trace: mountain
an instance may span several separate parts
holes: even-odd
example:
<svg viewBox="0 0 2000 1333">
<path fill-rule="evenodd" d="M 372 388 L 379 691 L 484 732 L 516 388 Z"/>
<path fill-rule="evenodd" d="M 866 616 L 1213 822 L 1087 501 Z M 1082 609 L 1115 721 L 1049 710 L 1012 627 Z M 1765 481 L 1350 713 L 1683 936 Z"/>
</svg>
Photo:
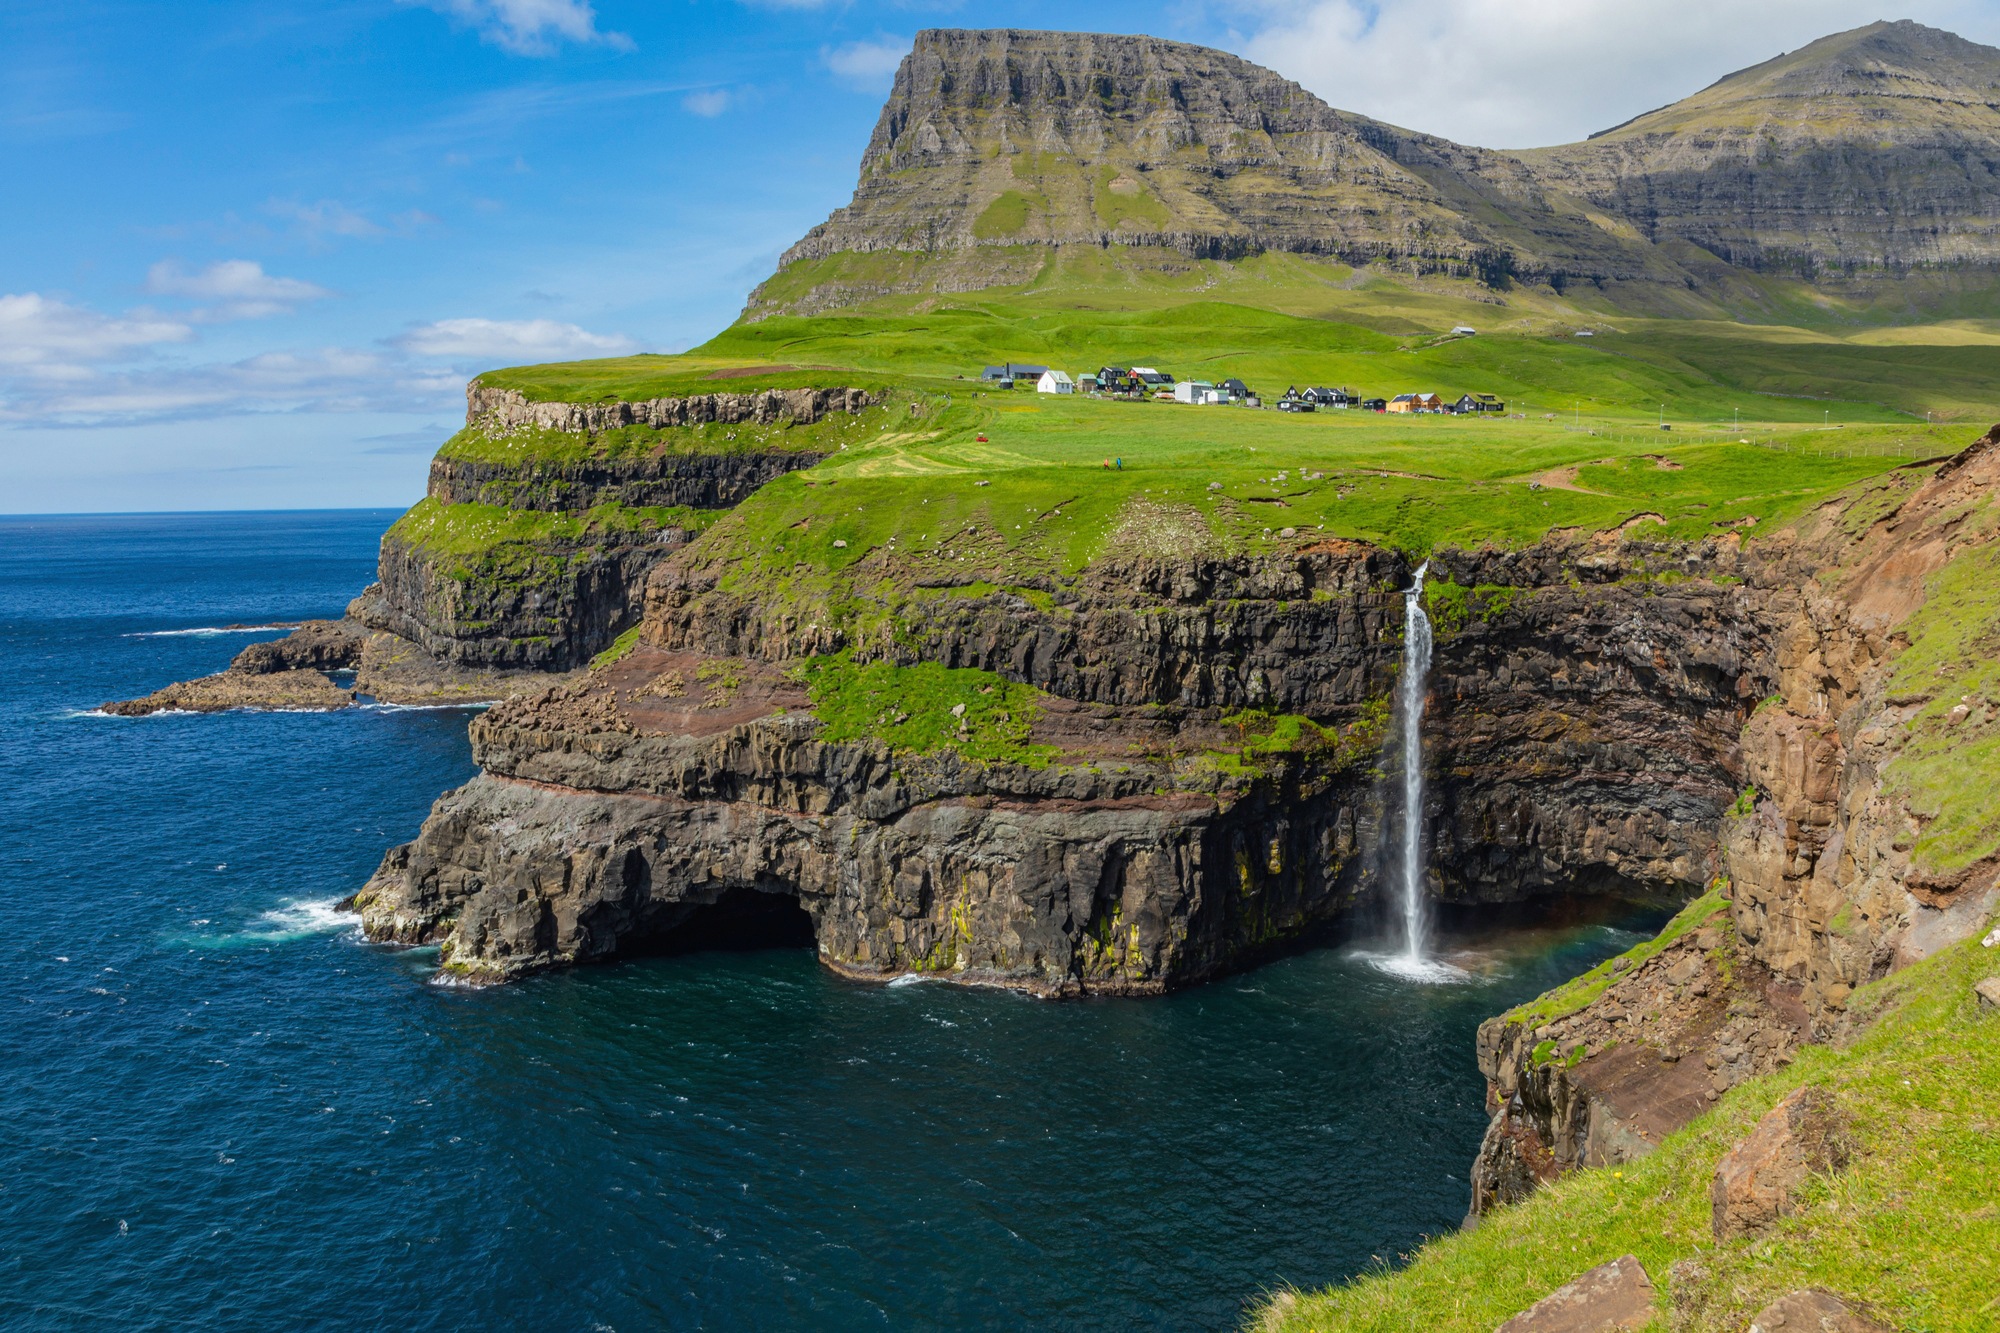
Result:
<svg viewBox="0 0 2000 1333">
<path fill-rule="evenodd" d="M 1687 314 L 1690 297 L 1725 302 L 1751 274 L 1834 279 L 1868 270 L 2000 264 L 2000 51 L 1908 22 L 1869 25 L 1729 77 L 1694 96 L 1575 145 L 1510 154 L 1468 147 L 1336 109 L 1282 76 L 1221 51 L 1147 37 L 1001 30 L 920 32 L 867 146 L 853 200 L 792 247 L 748 303 L 746 318 L 847 307 L 897 293 L 945 293 L 1030 283 L 1054 260 L 1141 272 L 1283 252 L 1410 275 L 1449 274 L 1496 288 L 1589 284 L 1619 304 Z"/>
<path fill-rule="evenodd" d="M 844 256 L 923 257 L 925 273 L 895 262 L 853 266 L 803 294 L 764 290 L 752 298 L 751 313 L 811 312 L 889 290 L 959 290 L 1029 280 L 1052 251 L 1122 247 L 1225 260 L 1274 251 L 1476 277 L 1493 285 L 1570 274 L 1602 280 L 1682 281 L 1682 275 L 1628 229 L 1595 225 L 1581 205 L 1556 205 L 1520 161 L 1336 111 L 1290 80 L 1224 52 L 1146 37 L 1039 32 L 934 30 L 919 33 L 867 146 L 854 199 L 785 253 L 780 271 Z"/>
<path fill-rule="evenodd" d="M 1519 154 L 1543 184 L 1629 221 L 1650 240 L 1685 239 L 1738 267 L 1816 275 L 1833 270 L 2000 262 L 2000 51 L 1906 21 L 1876 24 L 1833 36 L 1726 78 L 1690 97 L 1576 144 Z"/>
</svg>

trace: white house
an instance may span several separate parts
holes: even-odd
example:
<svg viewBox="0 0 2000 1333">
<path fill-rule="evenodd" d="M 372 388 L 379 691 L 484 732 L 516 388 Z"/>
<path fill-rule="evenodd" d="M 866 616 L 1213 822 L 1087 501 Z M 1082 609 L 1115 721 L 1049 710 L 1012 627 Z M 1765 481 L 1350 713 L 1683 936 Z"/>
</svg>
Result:
<svg viewBox="0 0 2000 1333">
<path fill-rule="evenodd" d="M 1173 388 L 1173 396 L 1175 401 L 1183 403 L 1197 404 L 1210 401 L 1210 396 L 1214 391 L 1214 386 L 1205 382 L 1185 380 L 1176 383 Z"/>
<path fill-rule="evenodd" d="M 1043 372 L 1037 382 L 1037 391 L 1041 393 L 1054 394 L 1070 394 L 1075 392 L 1076 388 L 1075 382 L 1069 374 L 1060 370 L 1050 369 Z"/>
<path fill-rule="evenodd" d="M 1460 336 L 1472 336 L 1476 335 L 1476 328 L 1466 325 L 1460 325 L 1454 327 L 1451 331 L 1453 335 Z"/>
</svg>

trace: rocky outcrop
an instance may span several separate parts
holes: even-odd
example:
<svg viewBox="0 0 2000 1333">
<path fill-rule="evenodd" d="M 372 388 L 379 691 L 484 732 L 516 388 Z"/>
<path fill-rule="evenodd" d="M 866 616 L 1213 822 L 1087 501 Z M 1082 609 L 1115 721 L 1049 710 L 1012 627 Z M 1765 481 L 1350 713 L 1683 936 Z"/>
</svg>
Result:
<svg viewBox="0 0 2000 1333">
<path fill-rule="evenodd" d="M 487 505 L 518 514 L 551 514 L 562 520 L 549 534 L 466 541 L 449 513 L 433 514 L 426 525 L 399 524 L 382 540 L 378 584 L 363 597 L 355 614 L 367 626 L 409 640 L 443 663 L 470 671 L 568 671 L 584 665 L 638 619 L 641 589 L 650 570 L 689 537 L 685 525 L 592 526 L 567 521 L 596 507 L 730 509 L 774 478 L 821 461 L 818 450 L 736 446 L 727 437 L 704 442 L 699 450 L 599 448 L 596 436 L 628 426 L 668 427 L 711 424 L 814 424 L 830 414 L 859 413 L 877 400 L 856 388 L 800 388 L 607 403 L 542 402 L 474 380 L 468 387 L 467 425 L 491 442 L 529 431 L 569 434 L 580 449 L 527 448 L 502 460 L 447 449 L 432 464 L 427 497 L 434 506 Z M 446 529 L 449 539 L 432 541 L 433 527 Z"/>
<path fill-rule="evenodd" d="M 488 386 L 475 378 L 467 386 L 467 425 L 500 437 L 523 428 L 574 434 L 597 434 L 632 425 L 660 428 L 707 424 L 774 423 L 781 420 L 810 425 L 831 412 L 856 413 L 877 401 L 866 391 L 850 387 L 772 389 L 743 393 L 724 392 L 647 400 L 588 403 L 531 400 L 518 390 Z"/>
<path fill-rule="evenodd" d="M 673 528 L 648 535 L 648 541 L 626 543 L 594 539 L 558 539 L 505 543 L 471 558 L 403 542 L 393 529 L 382 541 L 378 569 L 382 578 L 357 600 L 356 617 L 368 626 L 410 640 L 440 662 L 470 670 L 565 671 L 584 666 L 635 621 L 645 576 L 686 537 L 682 529 Z"/>
<path fill-rule="evenodd" d="M 1889 1326 L 1879 1322 L 1836 1294 L 1816 1287 L 1791 1293 L 1768 1305 L 1752 1319 L 1747 1333 L 1893 1333 Z"/>
<path fill-rule="evenodd" d="M 355 701 L 355 691 L 336 686 L 326 675 L 317 670 L 306 668 L 249 672 L 232 670 L 171 685 L 139 699 L 106 702 L 100 711 L 118 716 L 139 716 L 164 712 L 214 713 L 242 709 L 304 711 L 327 711 L 345 708 Z"/>
<path fill-rule="evenodd" d="M 469 669 L 439 661 L 414 642 L 366 625 L 357 615 L 367 600 L 366 595 L 351 605 L 347 619 L 304 621 L 284 638 L 250 644 L 240 651 L 225 672 L 171 685 L 143 698 L 105 703 L 101 711 L 130 716 L 169 711 L 216 712 L 240 709 L 330 711 L 350 706 L 365 697 L 385 704 L 416 705 L 487 702 L 548 684 L 548 674 Z"/>
</svg>

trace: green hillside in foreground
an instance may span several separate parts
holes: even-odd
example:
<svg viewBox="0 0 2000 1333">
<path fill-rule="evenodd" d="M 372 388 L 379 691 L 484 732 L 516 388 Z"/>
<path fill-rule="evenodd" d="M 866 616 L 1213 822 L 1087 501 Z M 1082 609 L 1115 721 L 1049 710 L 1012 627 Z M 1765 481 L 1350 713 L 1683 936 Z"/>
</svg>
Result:
<svg viewBox="0 0 2000 1333">
<path fill-rule="evenodd" d="M 1320 1294 L 1282 1293 L 1250 1325 L 1266 1333 L 1434 1331 L 1486 1333 L 1559 1286 L 1600 1263 L 1633 1253 L 1695 1327 L 1742 1328 L 1765 1303 L 1801 1287 L 1819 1285 L 1874 1304 L 1899 1328 L 1949 1333 L 1992 1330 L 2000 1320 L 2000 1282 L 1989 1259 L 2000 1252 L 2000 1210 L 1993 1202 L 2000 1166 L 2000 1014 L 1981 1006 L 1972 988 L 2000 965 L 1975 939 L 1857 992 L 1852 1002 L 1858 1031 L 1850 1042 L 1804 1047 L 1792 1067 L 1734 1088 L 1715 1108 L 1649 1156 L 1618 1168 L 1583 1171 L 1541 1188 L 1528 1202 L 1492 1213 L 1477 1229 L 1430 1241 L 1405 1266 Z M 1808 1084 L 1831 1088 L 1850 1117 L 1856 1149 L 1849 1169 L 1814 1183 L 1804 1206 L 1770 1237 L 1718 1243 L 1710 1235 L 1709 1185 L 1718 1161 L 1785 1093 Z M 1649 1328 L 1683 1327 L 1663 1311 Z"/>
</svg>

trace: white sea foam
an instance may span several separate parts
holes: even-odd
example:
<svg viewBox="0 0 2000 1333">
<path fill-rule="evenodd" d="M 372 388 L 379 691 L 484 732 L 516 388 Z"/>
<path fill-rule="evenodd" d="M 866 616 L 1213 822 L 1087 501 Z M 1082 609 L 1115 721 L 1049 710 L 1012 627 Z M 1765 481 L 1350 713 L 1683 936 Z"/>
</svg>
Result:
<svg viewBox="0 0 2000 1333">
<path fill-rule="evenodd" d="M 193 936 L 186 942 L 202 948 L 227 948 L 285 943 L 340 931 L 359 932 L 359 914 L 340 910 L 335 899 L 292 900 L 258 915 L 239 930 L 222 934 Z"/>
<path fill-rule="evenodd" d="M 250 633 L 269 633 L 297 629 L 297 623 L 272 624 L 244 626 L 200 627 L 170 630 L 126 633 L 123 637 L 169 637 L 192 636 L 215 636 Z"/>
<path fill-rule="evenodd" d="M 1385 974 L 1422 985 L 1453 985 L 1470 983 L 1474 978 L 1471 972 L 1433 958 L 1414 958 L 1406 953 L 1381 953 L 1357 950 L 1354 956 Z"/>
<path fill-rule="evenodd" d="M 931 980 L 931 978 L 912 973 L 905 973 L 894 978 L 886 983 L 888 988 L 898 988 L 923 984 Z"/>
<path fill-rule="evenodd" d="M 483 710 L 491 707 L 491 701 L 468 701 L 420 705 L 384 702 L 370 698 L 370 702 L 354 705 L 363 711 L 434 711 Z"/>
</svg>

